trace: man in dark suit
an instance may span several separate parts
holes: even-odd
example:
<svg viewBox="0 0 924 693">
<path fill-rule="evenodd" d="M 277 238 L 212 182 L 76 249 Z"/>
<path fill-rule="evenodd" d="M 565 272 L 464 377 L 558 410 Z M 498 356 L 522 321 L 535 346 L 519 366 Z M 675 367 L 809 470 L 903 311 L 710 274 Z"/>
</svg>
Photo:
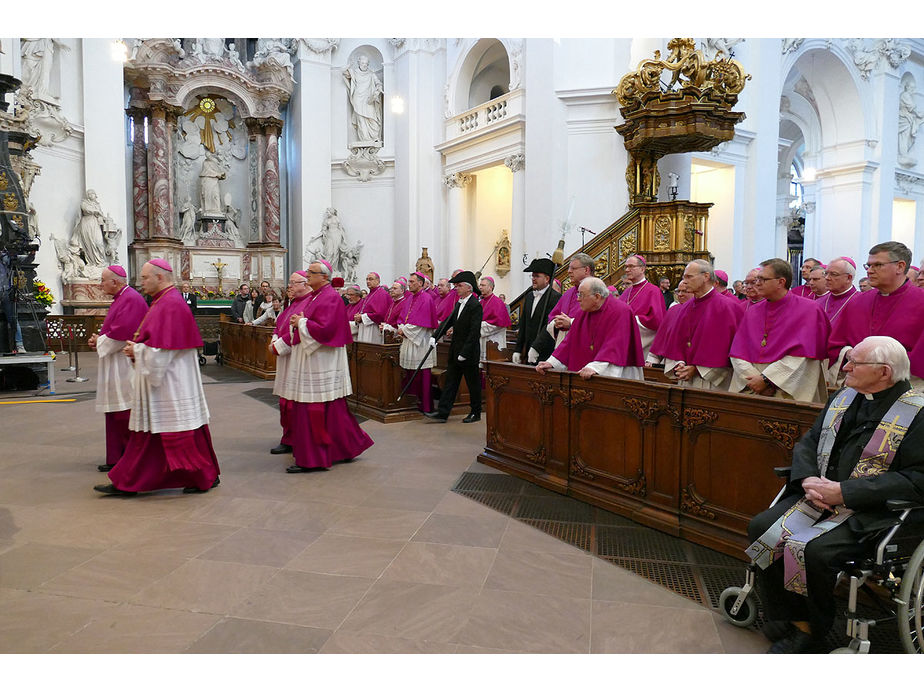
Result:
<svg viewBox="0 0 924 693">
<path fill-rule="evenodd" d="M 527 293 L 521 309 L 516 342 L 512 359 L 514 363 L 535 364 L 541 361 L 546 361 L 554 350 L 555 342 L 546 329 L 550 312 L 562 295 L 549 285 L 556 267 L 550 259 L 537 258 L 523 271 L 532 273 L 532 290 Z"/>
<path fill-rule="evenodd" d="M 463 423 L 480 422 L 481 406 L 481 384 L 479 368 L 480 352 L 480 332 L 483 313 L 482 307 L 477 297 L 473 295 L 478 283 L 471 271 L 464 271 L 457 274 L 449 281 L 454 284 L 459 298 L 452 312 L 440 325 L 431 339 L 431 346 L 435 347 L 436 341 L 451 329 L 452 333 L 448 365 L 446 373 L 445 385 L 436 411 L 425 413 L 428 418 L 442 423 L 446 422 L 452 409 L 461 380 L 465 378 L 470 396 L 470 414 L 463 419 Z"/>
<path fill-rule="evenodd" d="M 769 653 L 819 653 L 836 614 L 834 591 L 839 565 L 870 552 L 869 532 L 891 526 L 896 514 L 885 507 L 887 500 L 924 501 L 924 397 L 910 388 L 910 363 L 904 347 L 891 337 L 875 336 L 864 339 L 850 352 L 844 369 L 847 374 L 844 388 L 838 391 L 794 449 L 787 496 L 753 518 L 747 531 L 752 544 L 747 551 L 761 569 L 757 574 L 757 586 L 768 622 L 762 630 L 774 643 Z M 777 521 L 792 508 L 782 535 Z M 835 525 L 824 532 L 824 525 Z"/>
<path fill-rule="evenodd" d="M 197 309 L 197 298 L 191 287 L 190 282 L 186 281 L 182 285 L 182 297 L 191 310 L 191 311 L 195 316 Z"/>
</svg>

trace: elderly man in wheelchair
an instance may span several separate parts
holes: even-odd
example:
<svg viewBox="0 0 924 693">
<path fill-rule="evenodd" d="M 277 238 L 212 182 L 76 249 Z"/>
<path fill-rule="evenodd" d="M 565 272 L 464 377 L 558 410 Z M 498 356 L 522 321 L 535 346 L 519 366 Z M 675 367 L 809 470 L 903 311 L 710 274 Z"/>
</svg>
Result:
<svg viewBox="0 0 924 693">
<path fill-rule="evenodd" d="M 886 562 L 886 580 L 894 593 L 901 580 L 891 575 L 892 563 L 883 558 L 896 527 L 924 502 L 924 395 L 910 388 L 910 362 L 904 347 L 891 337 L 875 336 L 863 340 L 847 355 L 845 387 L 833 395 L 811 428 L 795 447 L 788 483 L 775 504 L 752 519 L 748 529 L 751 546 L 747 549 L 767 622 L 761 631 L 773 642 L 770 653 L 819 653 L 834 622 L 836 610 L 834 594 L 838 576 L 846 564 L 860 566 L 862 558 L 875 552 L 880 563 Z M 899 625 L 906 649 L 920 652 L 922 580 L 921 571 L 924 542 L 907 565 L 902 593 L 905 598 L 904 611 L 899 608 Z M 866 624 L 848 623 L 854 651 L 869 651 Z M 740 607 L 753 582 L 751 577 L 745 588 L 729 588 L 731 598 L 723 594 L 722 605 L 729 620 L 733 602 Z M 857 585 L 852 585 L 849 610 L 855 611 Z M 875 570 L 860 575 L 859 585 Z M 880 534 L 890 531 L 884 541 Z"/>
</svg>

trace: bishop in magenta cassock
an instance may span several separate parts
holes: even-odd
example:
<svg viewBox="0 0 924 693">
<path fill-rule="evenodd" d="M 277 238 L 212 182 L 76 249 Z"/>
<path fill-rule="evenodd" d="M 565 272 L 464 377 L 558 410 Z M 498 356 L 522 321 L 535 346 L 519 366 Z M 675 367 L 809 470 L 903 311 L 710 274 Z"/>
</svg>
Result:
<svg viewBox="0 0 924 693">
<path fill-rule="evenodd" d="M 399 312 L 397 334 L 402 339 L 399 355 L 399 362 L 404 371 L 402 382 L 402 389 L 426 355 L 426 359 L 407 392 L 418 397 L 418 409 L 425 413 L 433 410 L 431 369 L 436 365 L 436 349 L 430 349 L 430 339 L 439 323 L 436 317 L 435 303 L 432 296 L 423 288 L 426 276 L 421 273 L 415 272 L 408 277 L 408 291 Z"/>
<path fill-rule="evenodd" d="M 293 348 L 287 381 L 292 383 L 292 422 L 294 437 L 293 450 L 295 464 L 285 469 L 289 473 L 298 473 L 330 468 L 336 462 L 351 460 L 373 445 L 372 439 L 365 433 L 349 410 L 345 398 L 352 393 L 346 348 L 352 341 L 346 319 L 346 309 L 338 292 L 330 286 L 331 266 L 324 260 L 312 262 L 308 269 L 308 279 L 311 290 L 302 311 L 289 315 L 290 324 L 299 332 L 300 342 Z"/>
<path fill-rule="evenodd" d="M 99 357 L 98 382 L 96 397 L 96 411 L 105 414 L 106 459 L 104 464 L 98 466 L 99 471 L 108 473 L 123 454 L 129 437 L 129 427 L 130 411 L 133 397 L 132 386 L 133 375 L 131 361 L 122 351 L 128 340 L 133 337 L 148 309 L 148 305 L 140 294 L 126 283 L 127 271 L 120 265 L 112 265 L 102 271 L 101 286 L 104 293 L 113 297 L 99 334 L 90 337 L 89 346 L 96 351 Z"/>
<path fill-rule="evenodd" d="M 486 358 L 487 344 L 488 340 L 494 342 L 499 350 L 505 350 L 507 345 L 506 332 L 512 323 L 507 306 L 504 301 L 494 294 L 495 283 L 492 277 L 487 276 L 480 279 L 479 283 L 480 301 L 483 313 L 480 335 L 480 357 L 483 362 Z"/>
<path fill-rule="evenodd" d="M 814 298 L 811 287 L 808 282 L 811 270 L 815 267 L 821 265 L 820 261 L 814 258 L 807 258 L 801 266 L 801 275 L 804 282 L 800 285 L 792 288 L 791 292 L 798 296 L 811 299 Z"/>
<path fill-rule="evenodd" d="M 291 422 L 292 400 L 290 396 L 293 388 L 288 379 L 292 348 L 301 340 L 297 332 L 291 328 L 290 319 L 293 314 L 302 312 L 310 291 L 306 271 L 294 271 L 290 276 L 287 289 L 291 302 L 277 317 L 269 349 L 276 357 L 276 367 L 274 381 L 273 394 L 279 397 L 280 421 L 282 432 L 280 444 L 270 450 L 271 454 L 287 454 L 293 452 L 294 436 Z"/>
<path fill-rule="evenodd" d="M 208 426 L 209 415 L 199 369 L 197 349 L 202 346 L 202 340 L 193 315 L 174 284 L 172 267 L 164 259 L 156 258 L 144 264 L 141 273 L 142 289 L 154 299 L 132 340 L 127 341 L 123 352 L 134 361 L 133 401 L 129 425 L 130 435 L 125 452 L 109 473 L 111 484 L 94 488 L 103 494 L 128 495 L 139 492 L 182 487 L 185 492 L 205 492 L 218 484 L 219 466 L 213 449 Z"/>
<path fill-rule="evenodd" d="M 398 319 L 403 305 L 406 298 L 407 280 L 402 277 L 395 280 L 392 284 L 389 293 L 392 300 L 380 325 L 382 332 L 396 332 L 398 325 Z"/>
<path fill-rule="evenodd" d="M 738 299 L 728 300 L 713 283 L 712 265 L 703 260 L 694 260 L 685 267 L 683 282 L 694 297 L 679 308 L 669 310 L 652 344 L 651 353 L 663 357 L 666 376 L 677 378 L 679 385 L 712 390 L 728 390 L 732 375 L 729 351 L 743 313 L 738 309 Z"/>
<path fill-rule="evenodd" d="M 827 320 L 818 302 L 800 297 L 789 291 L 792 274 L 791 266 L 784 260 L 775 258 L 763 262 L 757 280 L 758 291 L 766 299 L 750 307 L 742 319 L 729 353 L 734 371 L 729 391 L 737 393 L 742 392 L 819 403 L 827 401 L 825 370 L 827 365 L 826 346 L 830 330 Z"/>
<path fill-rule="evenodd" d="M 358 327 L 357 336 L 357 341 L 378 344 L 384 343 L 384 337 L 380 325 L 384 320 L 392 302 L 387 290 L 380 285 L 380 275 L 375 272 L 370 272 L 366 278 L 368 293 L 360 302 L 360 306 L 356 311 L 354 320 Z"/>
<path fill-rule="evenodd" d="M 535 369 L 541 373 L 551 370 L 566 370 L 578 373 L 585 380 L 597 375 L 638 380 L 644 380 L 644 359 L 638 326 L 631 311 L 627 306 L 611 296 L 604 282 L 598 278 L 590 277 L 581 282 L 578 293 L 582 312 L 573 322 L 563 342 L 554 351 L 548 360 L 538 363 Z M 658 289 L 658 295 L 663 308 L 664 303 Z"/>
<path fill-rule="evenodd" d="M 449 317 L 458 299 L 458 294 L 450 285 L 449 279 L 441 278 L 438 282 L 436 289 L 438 294 L 436 301 L 437 318 L 441 322 Z"/>
<path fill-rule="evenodd" d="M 355 321 L 355 316 L 359 310 L 362 297 L 360 286 L 354 284 L 347 287 L 344 292 L 348 302 L 346 306 L 347 310 L 346 312 L 348 321 L 351 329 L 351 335 L 356 342 L 358 331 L 359 327 Z"/>
<path fill-rule="evenodd" d="M 833 332 L 845 308 L 859 293 L 853 285 L 856 269 L 855 260 L 842 256 L 829 262 L 825 271 L 825 278 L 827 293 L 817 299 L 822 307 L 829 321 Z M 835 359 L 828 369 L 828 382 L 830 386 L 840 386 L 843 382 L 846 374 L 840 371 Z"/>
<path fill-rule="evenodd" d="M 569 261 L 568 272 L 571 285 L 564 293 L 548 315 L 550 319 L 546 328 L 548 332 L 555 341 L 555 347 L 559 346 L 564 339 L 572 322 L 582 311 L 577 296 L 578 287 L 584 279 L 593 276 L 594 266 L 594 259 L 586 253 L 575 253 Z"/>
<path fill-rule="evenodd" d="M 845 357 L 851 348 L 868 336 L 876 335 L 892 337 L 901 343 L 908 352 L 911 365 L 911 383 L 914 388 L 924 387 L 924 305 L 924 293 L 906 279 L 906 271 L 911 262 L 911 251 L 901 242 L 890 241 L 872 246 L 866 267 L 872 289 L 854 296 L 844 307 L 832 330 L 828 352 L 833 371 L 841 377 Z"/>
<path fill-rule="evenodd" d="M 659 288 L 645 279 L 645 259 L 639 255 L 632 255 L 625 261 L 626 275 L 629 285 L 620 296 L 620 300 L 626 303 L 635 315 L 639 328 L 644 353 L 647 358 L 651 344 L 665 314 L 666 310 L 664 299 Z"/>
</svg>

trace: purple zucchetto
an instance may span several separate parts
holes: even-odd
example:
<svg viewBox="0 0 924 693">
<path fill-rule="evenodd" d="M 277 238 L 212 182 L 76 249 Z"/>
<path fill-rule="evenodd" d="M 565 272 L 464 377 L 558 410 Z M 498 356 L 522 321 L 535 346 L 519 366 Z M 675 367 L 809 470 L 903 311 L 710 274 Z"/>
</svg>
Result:
<svg viewBox="0 0 924 693">
<path fill-rule="evenodd" d="M 165 260 L 161 258 L 152 258 L 148 260 L 149 265 L 150 264 L 160 268 L 168 272 L 172 273 L 173 269 L 171 265 Z"/>
<path fill-rule="evenodd" d="M 125 278 L 127 277 L 127 273 L 124 267 L 120 265 L 111 265 L 106 268 L 114 274 L 120 277 Z"/>
</svg>

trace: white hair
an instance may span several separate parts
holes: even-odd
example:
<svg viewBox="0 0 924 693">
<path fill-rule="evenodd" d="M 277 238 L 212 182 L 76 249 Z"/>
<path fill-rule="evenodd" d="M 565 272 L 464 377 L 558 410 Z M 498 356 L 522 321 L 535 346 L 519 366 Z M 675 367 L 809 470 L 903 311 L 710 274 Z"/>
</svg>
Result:
<svg viewBox="0 0 924 693">
<path fill-rule="evenodd" d="M 592 294 L 605 298 L 609 297 L 609 292 L 605 284 L 601 279 L 594 277 L 587 277 L 581 281 L 579 287 L 583 287 Z"/>
<path fill-rule="evenodd" d="M 864 346 L 868 348 L 866 360 L 884 364 L 889 366 L 892 374 L 892 384 L 910 379 L 910 362 L 905 347 L 892 337 L 876 335 L 868 337 L 861 341 L 854 349 Z"/>
</svg>

